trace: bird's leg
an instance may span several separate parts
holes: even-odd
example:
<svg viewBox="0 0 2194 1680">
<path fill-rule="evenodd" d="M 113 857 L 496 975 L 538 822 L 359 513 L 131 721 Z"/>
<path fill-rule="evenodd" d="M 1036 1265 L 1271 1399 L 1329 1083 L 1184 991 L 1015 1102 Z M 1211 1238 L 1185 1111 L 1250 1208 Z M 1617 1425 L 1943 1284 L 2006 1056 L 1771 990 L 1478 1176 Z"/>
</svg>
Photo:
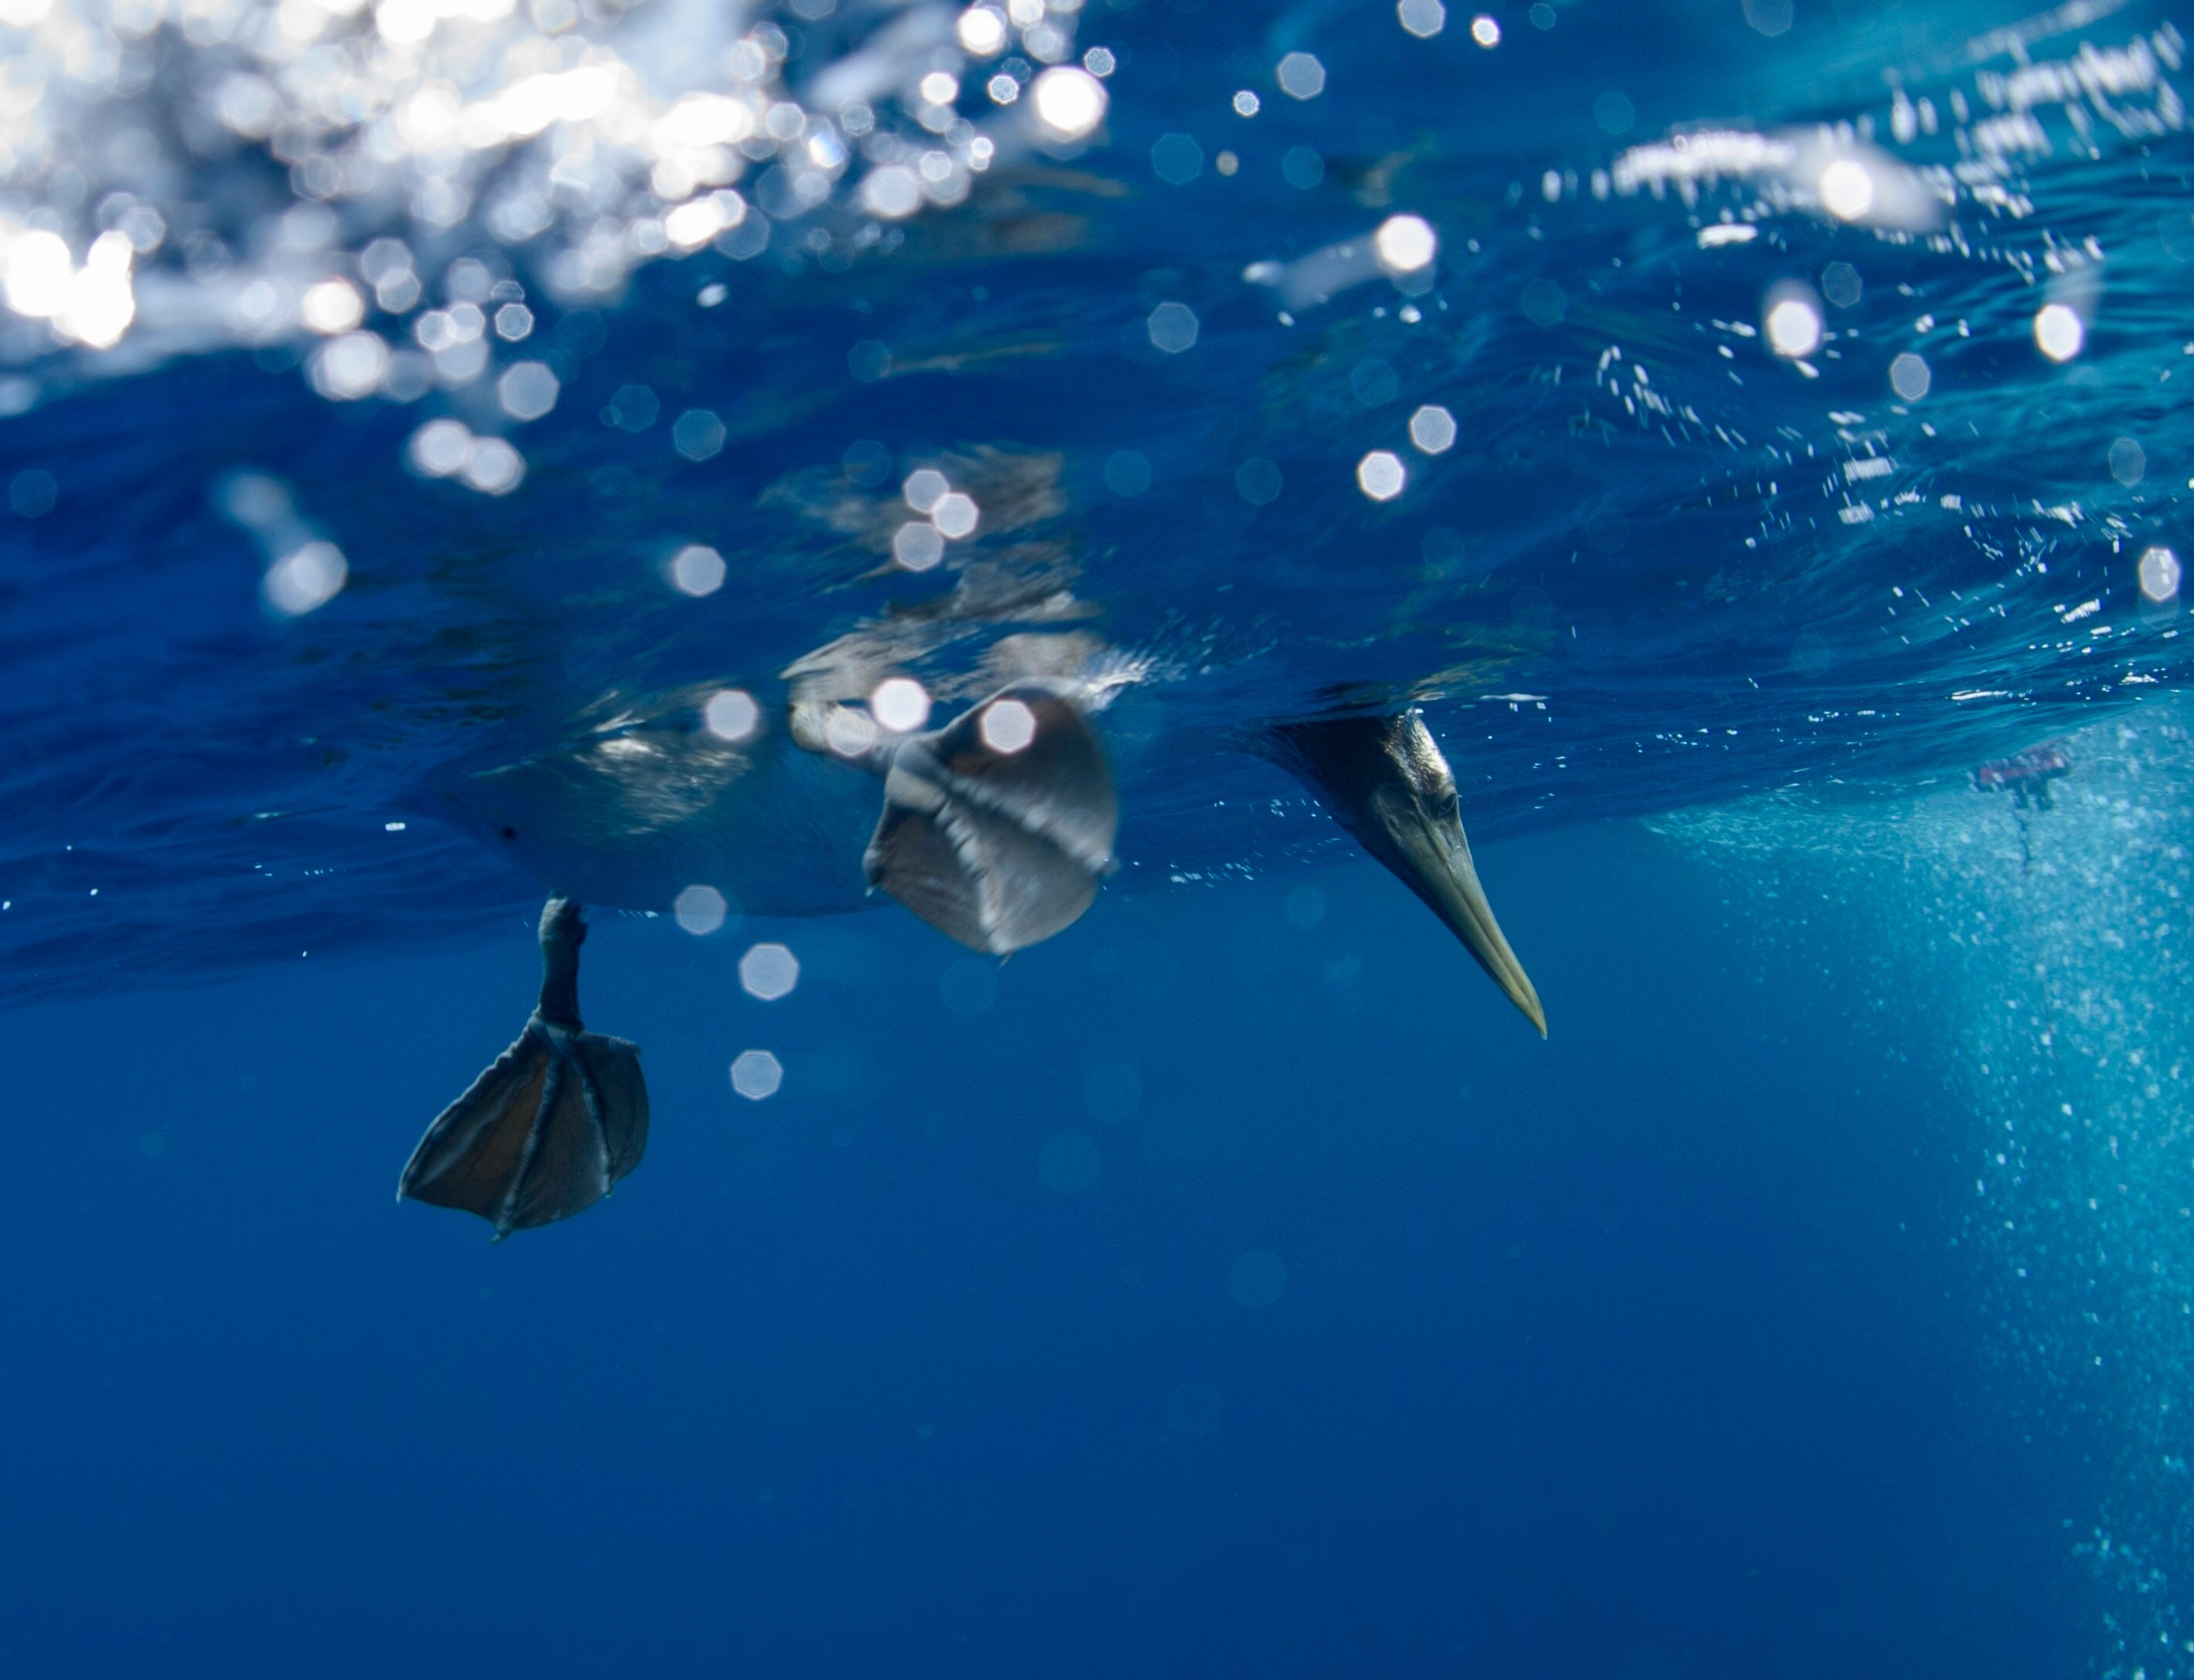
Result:
<svg viewBox="0 0 2194 1680">
<path fill-rule="evenodd" d="M 398 1196 L 470 1211 L 491 1222 L 498 1240 L 511 1231 L 566 1218 L 592 1205 L 638 1165 L 646 1142 L 649 1106 L 635 1044 L 583 1029 L 577 998 L 578 952 L 587 932 L 578 904 L 560 896 L 545 905 L 538 929 L 544 968 L 539 1002 L 516 1041 L 431 1124 L 402 1172 Z"/>
<path fill-rule="evenodd" d="M 1095 735 L 1071 698 L 1048 682 L 1018 682 L 981 702 L 940 730 L 910 738 L 895 749 L 885 770 L 884 810 L 863 863 L 869 880 L 962 945 L 1003 957 L 1059 932 L 1079 918 L 1093 901 L 1100 879 L 1111 872 L 1118 808 L 1111 775 Z"/>
</svg>

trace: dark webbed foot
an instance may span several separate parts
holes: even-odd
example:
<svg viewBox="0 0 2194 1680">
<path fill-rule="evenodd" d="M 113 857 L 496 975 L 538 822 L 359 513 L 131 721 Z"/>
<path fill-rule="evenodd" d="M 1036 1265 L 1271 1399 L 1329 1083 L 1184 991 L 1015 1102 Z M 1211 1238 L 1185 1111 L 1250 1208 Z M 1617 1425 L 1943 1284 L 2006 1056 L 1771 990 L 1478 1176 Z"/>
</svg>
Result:
<svg viewBox="0 0 2194 1680">
<path fill-rule="evenodd" d="M 1544 1036 L 1546 1018 L 1536 991 L 1496 922 L 1479 878 L 1460 818 L 1456 790 L 1449 766 L 1417 715 L 1345 716 L 1273 727 L 1267 736 L 1270 756 L 1296 775 L 1367 850 L 1440 917 L 1506 994 Z"/>
<path fill-rule="evenodd" d="M 1111 777 L 1094 734 L 1072 702 L 1043 682 L 1025 682 L 1000 691 L 939 731 L 910 739 L 897 749 L 886 775 L 884 812 L 864 860 L 869 880 L 952 938 L 976 950 L 1003 955 L 1057 934 L 1086 912 L 1111 862 L 1118 808 Z"/>
<path fill-rule="evenodd" d="M 579 1020 L 577 995 L 577 952 L 586 933 L 577 904 L 554 898 L 544 909 L 540 929 L 545 969 L 541 1003 L 517 1040 L 431 1124 L 402 1172 L 399 1196 L 476 1213 L 494 1225 L 497 1240 L 514 1230 L 551 1223 L 585 1210 L 638 1165 L 646 1142 L 649 1108 L 636 1044 L 584 1030 Z"/>
</svg>

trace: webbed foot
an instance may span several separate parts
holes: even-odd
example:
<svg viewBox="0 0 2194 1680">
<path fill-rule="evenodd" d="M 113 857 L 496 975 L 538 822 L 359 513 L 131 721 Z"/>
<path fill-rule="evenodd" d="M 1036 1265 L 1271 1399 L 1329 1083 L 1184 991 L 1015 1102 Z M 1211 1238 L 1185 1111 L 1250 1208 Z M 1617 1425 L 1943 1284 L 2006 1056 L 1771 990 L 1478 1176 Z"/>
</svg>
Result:
<svg viewBox="0 0 2194 1680">
<path fill-rule="evenodd" d="M 398 1196 L 473 1212 L 491 1223 L 497 1241 L 510 1232 L 566 1218 L 590 1206 L 639 1165 L 647 1139 L 648 1102 L 635 1044 L 583 1029 L 577 1013 L 577 951 L 586 932 L 577 903 L 552 898 L 540 923 L 545 969 L 541 1003 L 514 1044 L 431 1124 L 401 1174 Z"/>
<path fill-rule="evenodd" d="M 1009 685 L 936 732 L 910 738 L 896 750 L 886 774 L 883 814 L 863 860 L 868 880 L 952 938 L 976 950 L 1004 955 L 1060 932 L 1086 912 L 1111 862 L 1118 804 L 1096 735 L 1071 700 L 1047 683 L 1031 681 Z"/>
</svg>

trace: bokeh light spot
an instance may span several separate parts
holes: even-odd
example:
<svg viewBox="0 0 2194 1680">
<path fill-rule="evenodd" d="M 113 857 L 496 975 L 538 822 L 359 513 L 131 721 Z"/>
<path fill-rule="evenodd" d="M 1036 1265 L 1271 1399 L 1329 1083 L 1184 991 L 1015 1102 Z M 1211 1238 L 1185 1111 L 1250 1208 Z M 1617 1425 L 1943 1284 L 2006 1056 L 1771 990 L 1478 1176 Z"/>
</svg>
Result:
<svg viewBox="0 0 2194 1680">
<path fill-rule="evenodd" d="M 300 315 L 304 325 L 314 332 L 333 336 L 357 329 L 364 319 L 364 302 L 356 289 L 344 279 L 330 279 L 307 287 L 300 302 Z"/>
<path fill-rule="evenodd" d="M 729 915 L 729 903 L 724 895 L 712 885 L 697 883 L 684 888 L 673 900 L 673 913 L 681 929 L 697 937 L 710 935 L 723 927 Z"/>
<path fill-rule="evenodd" d="M 830 750 L 841 757 L 856 759 L 863 757 L 874 748 L 877 735 L 877 723 L 868 713 L 845 706 L 833 707 L 824 723 L 825 741 Z"/>
<path fill-rule="evenodd" d="M 1553 327 L 1565 319 L 1567 296 L 1559 283 L 1541 276 L 1527 282 L 1519 292 L 1519 309 L 1527 319 L 1542 327 Z"/>
<path fill-rule="evenodd" d="M 870 214 L 887 220 L 898 220 L 911 216 L 921 208 L 924 197 L 919 176 L 911 170 L 896 163 L 872 170 L 863 180 L 860 193 L 863 208 Z"/>
<path fill-rule="evenodd" d="M 1172 185 L 1186 185 L 1201 175 L 1205 157 L 1199 143 L 1191 135 L 1178 132 L 1164 134 L 1152 147 L 1151 156 L 1154 172 L 1162 180 Z"/>
<path fill-rule="evenodd" d="M 902 734 L 920 728 L 928 717 L 932 703 L 927 689 L 916 680 L 905 676 L 893 676 L 880 682 L 870 697 L 870 714 L 883 728 Z"/>
<path fill-rule="evenodd" d="M 1287 183 L 1301 190 L 1307 191 L 1320 185 L 1324 177 L 1325 165 L 1321 154 L 1310 147 L 1298 146 L 1289 149 L 1282 158 L 1282 174 Z"/>
<path fill-rule="evenodd" d="M 1856 268 L 1849 262 L 1837 261 L 1827 264 L 1822 273 L 1822 291 L 1829 302 L 1840 308 L 1854 308 L 1861 300 L 1864 289 L 1861 277 Z"/>
<path fill-rule="evenodd" d="M 2085 325 L 2078 314 L 2066 304 L 2053 302 L 2044 305 L 2034 317 L 2033 337 L 2042 354 L 2053 361 L 2064 362 L 2079 354 L 2084 344 Z"/>
<path fill-rule="evenodd" d="M 380 388 L 390 365 L 390 353 L 388 342 L 371 331 L 353 331 L 330 340 L 315 352 L 308 365 L 308 377 L 317 393 L 333 400 L 355 400 L 370 395 Z"/>
<path fill-rule="evenodd" d="M 1307 930 L 1323 921 L 1328 908 L 1325 895 L 1315 885 L 1306 883 L 1299 884 L 1289 891 L 1284 903 L 1284 916 L 1289 924 L 1300 930 Z"/>
<path fill-rule="evenodd" d="M 852 346 L 847 354 L 847 367 L 853 377 L 865 383 L 873 383 L 885 377 L 891 367 L 891 358 L 888 348 L 879 341 L 862 340 Z"/>
<path fill-rule="evenodd" d="M 1841 221 L 1854 222 L 1864 218 L 1873 208 L 1876 190 L 1872 175 L 1864 164 L 1854 158 L 1840 158 L 1828 164 L 1818 177 L 1818 188 L 1823 206 Z"/>
<path fill-rule="evenodd" d="M 660 415 L 660 400 L 648 386 L 629 383 L 618 388 L 600 414 L 604 423 L 635 434 L 650 429 Z"/>
<path fill-rule="evenodd" d="M 1391 364 L 1380 358 L 1371 357 L 1358 361 L 1350 371 L 1349 382 L 1351 391 L 1359 403 L 1368 408 L 1381 406 L 1395 399 L 1399 394 L 1399 379 Z"/>
<path fill-rule="evenodd" d="M 2181 563 L 2173 549 L 2159 544 L 2147 549 L 2141 555 L 2137 567 L 2140 593 L 2150 601 L 2160 605 L 2174 601 L 2179 596 L 2182 575 Z"/>
<path fill-rule="evenodd" d="M 58 487 L 53 475 L 41 469 L 29 469 L 17 474 L 9 483 L 9 505 L 18 515 L 26 518 L 39 518 L 50 512 L 56 503 Z"/>
<path fill-rule="evenodd" d="M 934 526 L 925 521 L 914 521 L 902 525 L 893 535 L 893 549 L 895 562 L 905 570 L 922 572 L 935 567 L 944 558 L 945 538 Z"/>
<path fill-rule="evenodd" d="M 524 459 L 516 448 L 501 438 L 474 438 L 458 477 L 468 486 L 485 494 L 501 496 L 511 492 L 522 482 L 526 469 Z"/>
<path fill-rule="evenodd" d="M 730 1066 L 730 1081 L 736 1093 L 747 1100 L 759 1102 L 772 1096 L 782 1088 L 784 1067 L 777 1056 L 767 1050 L 748 1050 L 738 1056 Z"/>
<path fill-rule="evenodd" d="M 738 227 L 747 219 L 746 202 L 734 191 L 721 189 L 674 207 L 663 218 L 663 232 L 670 246 L 681 253 L 694 251 L 731 228 Z"/>
<path fill-rule="evenodd" d="M 974 6 L 962 14 L 956 26 L 956 33 L 962 49 L 977 57 L 994 56 L 1003 49 L 1008 39 L 1008 22 L 1003 14 L 991 6 Z"/>
<path fill-rule="evenodd" d="M 699 597 L 712 594 L 721 587 L 727 576 L 727 564 L 719 551 L 706 544 L 690 544 L 678 550 L 669 564 L 670 581 L 678 590 L 690 596 Z"/>
<path fill-rule="evenodd" d="M 960 491 L 949 491 L 938 498 L 929 511 L 931 523 L 947 538 L 956 540 L 970 536 L 976 528 L 980 515 L 978 505 L 970 496 Z"/>
<path fill-rule="evenodd" d="M 67 245 L 56 233 L 42 229 L 23 233 L 12 239 L 0 256 L 0 289 L 10 310 L 31 319 L 50 319 L 64 307 L 73 275 L 73 261 Z"/>
<path fill-rule="evenodd" d="M 676 452 L 691 461 L 700 462 L 715 457 L 723 448 L 727 435 L 726 428 L 717 414 L 702 408 L 683 411 L 673 426 L 672 439 Z"/>
<path fill-rule="evenodd" d="M 864 487 L 873 487 L 883 482 L 892 469 L 892 454 L 879 442 L 873 440 L 858 440 L 847 448 L 841 458 L 847 476 L 854 483 Z"/>
<path fill-rule="evenodd" d="M 903 483 L 902 491 L 905 503 L 916 512 L 928 515 L 951 487 L 944 474 L 933 469 L 921 469 L 910 475 Z"/>
<path fill-rule="evenodd" d="M 515 421 L 530 422 L 539 419 L 553 411 L 560 391 L 560 383 L 554 371 L 543 362 L 529 360 L 516 363 L 503 373 L 498 383 L 498 400 L 504 412 Z"/>
<path fill-rule="evenodd" d="M 1122 498 L 1134 498 L 1148 489 L 1152 476 L 1148 459 L 1137 451 L 1120 451 L 1109 457 L 1103 469 L 1103 479 L 1108 489 Z"/>
<path fill-rule="evenodd" d="M 1749 25 L 1761 35 L 1770 37 L 1780 36 L 1790 28 L 1794 14 L 1794 0 L 1743 0 L 1743 13 Z"/>
<path fill-rule="evenodd" d="M 1408 426 L 1411 441 L 1419 451 L 1430 456 L 1443 453 L 1454 446 L 1457 434 L 1457 428 L 1451 412 L 1438 404 L 1420 406 L 1412 415 Z"/>
<path fill-rule="evenodd" d="M 1031 89 L 1033 105 L 1041 126 L 1053 137 L 1066 141 L 1080 140 L 1093 133 L 1104 119 L 1109 98 L 1102 84 L 1082 68 L 1056 65 L 1037 76 Z"/>
<path fill-rule="evenodd" d="M 1812 354 L 1819 346 L 1822 336 L 1821 314 L 1809 298 L 1789 295 L 1772 304 L 1764 321 L 1769 342 L 1776 354 L 1787 359 L 1798 359 Z"/>
<path fill-rule="evenodd" d="M 1164 302 L 1157 306 L 1149 317 L 1146 325 L 1150 342 L 1162 352 L 1176 355 L 1189 349 L 1197 342 L 1200 326 L 1195 313 L 1186 304 L 1177 302 Z"/>
<path fill-rule="evenodd" d="M 1401 493 L 1406 480 L 1406 470 L 1401 459 L 1392 452 L 1381 450 L 1369 452 L 1358 462 L 1356 472 L 1357 480 L 1364 494 L 1374 501 L 1383 502 L 1393 500 Z"/>
<path fill-rule="evenodd" d="M 1399 0 L 1397 9 L 1399 23 L 1405 32 L 1421 39 L 1428 39 L 1439 35 L 1444 28 L 1446 20 L 1445 9 L 1440 0 Z"/>
<path fill-rule="evenodd" d="M 1226 1282 L 1227 1293 L 1239 1304 L 1255 1311 L 1275 1303 L 1284 1292 L 1288 1279 L 1288 1269 L 1277 1255 L 1266 1251 L 1250 1251 L 1239 1257 L 1230 1270 Z"/>
<path fill-rule="evenodd" d="M 2111 476 L 2122 486 L 2130 489 L 2139 485 L 2145 475 L 2146 458 L 2145 450 L 2138 441 L 2129 437 L 2122 436 L 2114 440 L 2108 447 L 2107 462 Z"/>
<path fill-rule="evenodd" d="M 413 434 L 407 446 L 409 457 L 416 471 L 431 477 L 448 477 L 460 472 L 469 457 L 474 441 L 471 433 L 461 422 L 442 417 L 428 423 Z"/>
<path fill-rule="evenodd" d="M 1906 402 L 1915 402 L 1927 395 L 1932 382 L 1931 371 L 1924 359 L 1915 353 L 1898 354 L 1892 361 L 1889 371 L 1891 383 L 1897 394 Z"/>
<path fill-rule="evenodd" d="M 1433 227 L 1421 217 L 1412 215 L 1396 215 L 1381 224 L 1374 234 L 1374 245 L 1381 266 L 1391 274 L 1412 273 L 1429 267 L 1437 255 L 1438 240 Z"/>
<path fill-rule="evenodd" d="M 324 541 L 307 543 L 275 561 L 264 574 L 263 587 L 267 600 L 274 609 L 290 617 L 312 612 L 330 601 L 343 589 L 349 572 L 345 556 L 335 544 Z"/>
<path fill-rule="evenodd" d="M 724 689 L 712 694 L 704 708 L 704 724 L 710 733 L 724 741 L 740 744 L 755 736 L 761 722 L 760 707 L 751 695 L 740 689 Z"/>
<path fill-rule="evenodd" d="M 1035 740 L 1037 723 L 1033 711 L 1020 700 L 1008 697 L 995 700 L 985 708 L 977 728 L 985 745 L 995 751 L 1008 755 L 1022 751 Z"/>
<path fill-rule="evenodd" d="M 738 969 L 742 987 L 749 994 L 762 1001 L 775 1001 L 792 993 L 797 984 L 801 967 L 792 950 L 779 942 L 761 942 L 751 946 L 740 960 Z"/>
<path fill-rule="evenodd" d="M 1276 78 L 1282 90 L 1297 101 L 1308 101 L 1322 95 L 1326 84 L 1326 72 L 1320 60 L 1308 52 L 1295 51 L 1283 56 L 1277 67 Z"/>
<path fill-rule="evenodd" d="M 1262 457 L 1251 457 L 1242 463 L 1236 472 L 1235 481 L 1238 492 L 1245 502 L 1258 507 L 1266 506 L 1278 498 L 1284 488 L 1284 476 L 1276 463 Z"/>
</svg>

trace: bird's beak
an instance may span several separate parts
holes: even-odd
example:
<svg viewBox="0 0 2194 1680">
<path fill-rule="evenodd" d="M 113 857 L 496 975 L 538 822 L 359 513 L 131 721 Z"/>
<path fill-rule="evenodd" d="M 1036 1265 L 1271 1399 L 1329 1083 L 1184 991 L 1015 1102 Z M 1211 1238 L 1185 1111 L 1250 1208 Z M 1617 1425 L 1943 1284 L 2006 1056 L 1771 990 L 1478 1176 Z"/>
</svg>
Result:
<svg viewBox="0 0 2194 1680">
<path fill-rule="evenodd" d="M 1500 928 L 1485 895 L 1460 822 L 1434 818 L 1415 802 L 1385 797 L 1376 802 L 1376 818 L 1399 858 L 1381 859 L 1445 923 L 1509 998 L 1546 1037 L 1545 1014 L 1533 985 Z"/>
</svg>

